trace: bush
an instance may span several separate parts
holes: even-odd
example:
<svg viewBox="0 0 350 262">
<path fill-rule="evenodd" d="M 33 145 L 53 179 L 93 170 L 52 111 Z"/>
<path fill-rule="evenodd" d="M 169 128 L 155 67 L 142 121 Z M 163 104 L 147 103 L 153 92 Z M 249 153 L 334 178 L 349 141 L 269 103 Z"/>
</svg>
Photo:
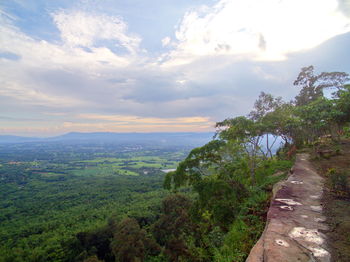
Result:
<svg viewBox="0 0 350 262">
<path fill-rule="evenodd" d="M 251 247 L 251 240 L 249 239 L 249 235 L 250 230 L 246 224 L 241 220 L 236 220 L 232 225 L 230 230 L 225 237 L 224 244 L 220 249 L 216 249 L 214 255 L 214 261 L 219 262 L 225 262 L 238 261 L 236 262 L 244 261 Z"/>
<path fill-rule="evenodd" d="M 350 188 L 348 180 L 348 176 L 347 173 L 343 172 L 337 172 L 337 170 L 333 168 L 332 168 L 328 170 L 327 175 L 329 177 L 330 181 L 330 185 L 332 190 L 336 195 L 341 196 L 345 196 L 350 195 Z"/>
<path fill-rule="evenodd" d="M 343 129 L 344 135 L 346 138 L 350 138 L 350 126 L 345 127 Z"/>
</svg>

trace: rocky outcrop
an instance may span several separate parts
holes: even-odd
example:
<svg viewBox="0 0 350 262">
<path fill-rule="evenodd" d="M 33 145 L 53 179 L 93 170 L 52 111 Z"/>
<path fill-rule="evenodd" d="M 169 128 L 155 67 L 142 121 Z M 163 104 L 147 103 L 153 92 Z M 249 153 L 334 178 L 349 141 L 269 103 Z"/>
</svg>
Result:
<svg viewBox="0 0 350 262">
<path fill-rule="evenodd" d="M 314 261 L 327 262 L 331 260 L 330 254 L 327 249 L 326 236 L 321 232 L 327 230 L 327 225 L 324 223 L 326 219 L 322 214 L 322 207 L 321 200 L 324 183 L 323 178 L 318 175 L 308 160 L 308 154 L 297 154 L 296 162 L 287 180 L 276 185 L 274 195 L 269 208 L 266 227 L 261 237 L 251 251 L 249 256 L 246 261 L 249 262 L 293 262 Z"/>
</svg>

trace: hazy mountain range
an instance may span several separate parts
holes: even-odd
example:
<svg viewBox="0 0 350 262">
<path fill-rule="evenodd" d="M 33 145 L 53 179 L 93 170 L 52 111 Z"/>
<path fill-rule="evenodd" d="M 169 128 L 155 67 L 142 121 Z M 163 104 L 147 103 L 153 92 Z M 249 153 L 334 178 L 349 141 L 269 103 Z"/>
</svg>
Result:
<svg viewBox="0 0 350 262">
<path fill-rule="evenodd" d="M 193 132 L 161 133 L 116 133 L 106 132 L 86 133 L 72 132 L 63 135 L 45 138 L 15 136 L 9 135 L 0 135 L 0 144 L 17 143 L 42 142 L 63 142 L 76 143 L 119 143 L 152 143 L 168 145 L 202 145 L 210 141 L 215 134 L 211 132 L 200 133 Z"/>
</svg>

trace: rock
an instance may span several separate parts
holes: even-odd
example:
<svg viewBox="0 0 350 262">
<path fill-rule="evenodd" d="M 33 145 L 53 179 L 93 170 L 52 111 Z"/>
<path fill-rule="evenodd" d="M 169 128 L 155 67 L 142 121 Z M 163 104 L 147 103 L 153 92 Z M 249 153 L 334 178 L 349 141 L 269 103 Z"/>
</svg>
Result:
<svg viewBox="0 0 350 262">
<path fill-rule="evenodd" d="M 327 229 L 327 225 L 324 225 L 325 217 L 321 215 L 322 211 L 321 199 L 323 190 L 323 178 L 318 175 L 308 160 L 309 156 L 306 154 L 298 154 L 297 159 L 292 172 L 286 181 L 278 183 L 274 189 L 274 193 L 267 216 L 267 223 L 264 232 L 256 244 L 251 251 L 246 261 L 251 262 L 303 262 L 316 261 L 329 262 L 331 257 L 327 250 L 326 239 L 325 235 L 320 232 Z"/>
</svg>

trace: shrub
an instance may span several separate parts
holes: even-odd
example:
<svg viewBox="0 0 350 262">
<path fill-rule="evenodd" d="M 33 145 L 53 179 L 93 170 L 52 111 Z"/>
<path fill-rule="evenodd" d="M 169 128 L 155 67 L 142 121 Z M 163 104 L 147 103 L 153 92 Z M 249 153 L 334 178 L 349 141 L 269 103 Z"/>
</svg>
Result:
<svg viewBox="0 0 350 262">
<path fill-rule="evenodd" d="M 331 188 L 334 193 L 339 196 L 343 196 L 350 195 L 350 188 L 348 180 L 348 176 L 347 173 L 343 172 L 337 172 L 337 170 L 333 168 L 332 168 L 328 170 L 327 174 L 328 178 L 329 176 Z"/>
<path fill-rule="evenodd" d="M 214 261 L 219 262 L 244 261 L 251 247 L 251 244 L 249 240 L 249 232 L 250 230 L 245 223 L 241 220 L 236 220 L 232 225 L 230 230 L 225 237 L 224 244 L 220 249 L 216 249 L 214 255 Z"/>
<path fill-rule="evenodd" d="M 346 138 L 350 138 L 350 126 L 347 126 L 343 128 L 344 135 Z"/>
</svg>

